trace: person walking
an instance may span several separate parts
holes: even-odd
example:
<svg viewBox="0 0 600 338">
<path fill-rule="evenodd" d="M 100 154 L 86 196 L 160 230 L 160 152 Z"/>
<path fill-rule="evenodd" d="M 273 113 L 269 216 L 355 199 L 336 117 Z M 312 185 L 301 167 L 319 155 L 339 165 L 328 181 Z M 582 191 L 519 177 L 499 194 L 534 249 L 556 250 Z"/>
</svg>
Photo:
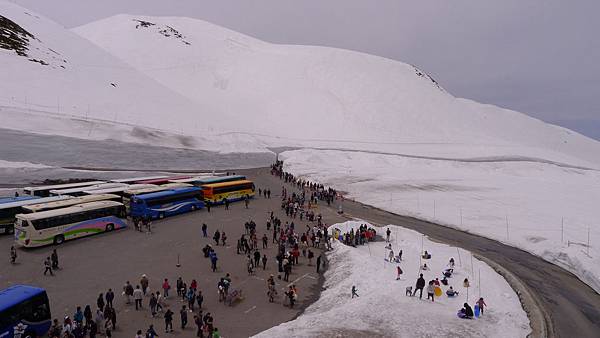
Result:
<svg viewBox="0 0 600 338">
<path fill-rule="evenodd" d="M 217 263 L 218 259 L 216 253 L 213 251 L 211 254 L 210 258 L 211 262 L 211 268 L 213 272 L 216 272 L 217 268 Z"/>
<path fill-rule="evenodd" d="M 58 255 L 56 249 L 53 249 L 51 256 L 52 269 L 55 270 L 59 269 L 59 260 Z"/>
<path fill-rule="evenodd" d="M 225 210 L 229 210 L 229 203 L 228 199 L 225 199 L 224 203 L 225 205 Z"/>
<path fill-rule="evenodd" d="M 45 275 L 49 272 L 51 276 L 53 276 L 52 265 L 50 258 L 51 257 L 47 257 L 45 261 L 44 262 L 44 268 L 45 266 L 44 275 Z"/>
<path fill-rule="evenodd" d="M 200 318 L 198 315 L 194 315 L 193 320 L 194 318 L 194 324 L 197 326 L 196 337 L 203 337 L 203 333 L 202 331 L 203 327 L 203 323 L 200 315 Z"/>
<path fill-rule="evenodd" d="M 357 293 L 358 290 L 357 290 L 356 286 L 353 285 L 351 290 L 352 294 L 352 297 L 350 298 L 359 297 L 359 295 Z"/>
<path fill-rule="evenodd" d="M 401 274 L 402 276 L 403 272 L 399 264 L 397 267 L 397 276 L 396 280 L 400 280 L 401 278 Z"/>
<path fill-rule="evenodd" d="M 180 311 L 181 329 L 184 330 L 187 324 L 187 310 L 185 305 L 182 305 Z"/>
<path fill-rule="evenodd" d="M 215 242 L 215 245 L 218 246 L 219 244 L 219 240 L 221 236 L 221 234 L 219 230 L 217 229 L 214 234 L 213 238 Z"/>
<path fill-rule="evenodd" d="M 130 304 L 133 293 L 134 292 L 133 287 L 128 280 L 126 283 L 123 288 L 123 292 L 125 297 L 126 303 L 126 304 Z"/>
<path fill-rule="evenodd" d="M 481 315 L 483 315 L 484 311 L 484 307 L 487 307 L 487 305 L 484 300 L 483 297 L 480 297 L 478 301 L 475 303 L 478 305 L 480 312 Z"/>
<path fill-rule="evenodd" d="M 164 315 L 165 323 L 165 331 L 166 333 L 171 332 L 173 332 L 173 325 L 172 327 L 173 315 L 174 313 L 169 309 L 167 309 Z"/>
<path fill-rule="evenodd" d="M 205 222 L 204 224 L 203 222 L 202 227 L 203 237 L 207 237 L 207 228 L 208 228 Z"/>
<path fill-rule="evenodd" d="M 149 301 L 149 305 L 151 313 L 151 316 L 154 318 L 157 312 L 156 310 L 157 306 L 157 299 L 154 293 L 151 293 L 151 296 Z"/>
<path fill-rule="evenodd" d="M 423 288 L 425 287 L 425 281 L 423 277 L 423 274 L 420 274 L 420 276 L 417 281 L 416 283 L 416 287 L 412 295 L 413 296 L 415 296 L 418 289 L 420 292 L 420 298 L 422 299 Z"/>
<path fill-rule="evenodd" d="M 10 260 L 11 264 L 16 264 L 17 254 L 16 250 L 14 246 L 11 246 L 10 251 Z"/>
<path fill-rule="evenodd" d="M 263 254 L 262 260 L 263 270 L 266 270 L 266 266 L 268 258 L 267 258 L 266 254 Z"/>
<path fill-rule="evenodd" d="M 245 208 L 248 209 L 249 205 L 249 197 L 247 196 L 244 198 Z"/>
<path fill-rule="evenodd" d="M 133 293 L 133 296 L 135 304 L 135 309 L 137 310 L 142 308 L 142 305 L 143 293 L 139 285 L 137 285 L 136 288 Z"/>
</svg>

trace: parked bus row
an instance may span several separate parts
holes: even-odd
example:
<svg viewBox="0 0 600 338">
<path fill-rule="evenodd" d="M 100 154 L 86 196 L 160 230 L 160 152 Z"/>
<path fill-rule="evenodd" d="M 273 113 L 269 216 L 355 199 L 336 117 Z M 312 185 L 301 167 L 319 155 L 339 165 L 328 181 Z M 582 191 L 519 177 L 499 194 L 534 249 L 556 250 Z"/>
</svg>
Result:
<svg viewBox="0 0 600 338">
<path fill-rule="evenodd" d="M 226 177 L 209 179 L 213 183 L 205 184 L 200 187 L 187 183 L 168 183 L 160 186 L 142 187 L 136 189 L 117 191 L 113 194 L 103 193 L 78 196 L 60 196 L 30 199 L 11 203 L 15 207 L 4 210 L 11 211 L 10 216 L 13 220 L 16 244 L 26 247 L 31 247 L 62 243 L 67 240 L 99 233 L 121 229 L 127 226 L 127 215 L 139 219 L 159 219 L 203 208 L 206 203 L 217 204 L 252 198 L 255 194 L 253 182 L 239 175 L 236 181 Z M 204 183 L 204 179 L 189 182 L 196 183 L 200 181 Z M 4 206 L 0 202 L 0 211 Z"/>
</svg>

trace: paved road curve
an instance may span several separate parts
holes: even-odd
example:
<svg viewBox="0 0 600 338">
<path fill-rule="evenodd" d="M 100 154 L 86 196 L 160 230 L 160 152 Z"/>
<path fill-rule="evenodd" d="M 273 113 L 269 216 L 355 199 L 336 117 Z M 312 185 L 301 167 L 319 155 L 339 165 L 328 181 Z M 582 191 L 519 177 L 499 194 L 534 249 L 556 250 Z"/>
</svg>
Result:
<svg viewBox="0 0 600 338">
<path fill-rule="evenodd" d="M 516 248 L 488 239 L 468 233 L 420 220 L 391 213 L 355 202 L 345 200 L 343 208 L 344 212 L 348 215 L 382 225 L 393 224 L 415 230 L 424 234 L 435 240 L 466 249 L 499 265 L 514 275 L 529 291 L 546 314 L 548 336 L 561 337 L 600 337 L 600 295 L 569 272 L 536 256 Z"/>
</svg>

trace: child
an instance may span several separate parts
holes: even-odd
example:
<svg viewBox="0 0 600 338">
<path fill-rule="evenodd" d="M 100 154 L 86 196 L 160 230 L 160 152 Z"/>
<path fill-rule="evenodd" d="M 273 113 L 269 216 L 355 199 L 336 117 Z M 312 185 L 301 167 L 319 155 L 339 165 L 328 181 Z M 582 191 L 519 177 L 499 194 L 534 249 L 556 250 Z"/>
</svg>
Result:
<svg viewBox="0 0 600 338">
<path fill-rule="evenodd" d="M 397 276 L 396 280 L 400 280 L 400 278 L 403 272 L 399 265 L 397 267 Z"/>
<path fill-rule="evenodd" d="M 483 297 L 482 297 L 475 303 L 479 306 L 480 312 L 480 314 L 483 315 L 484 310 L 484 306 L 488 306 L 487 305 L 484 301 Z"/>
</svg>

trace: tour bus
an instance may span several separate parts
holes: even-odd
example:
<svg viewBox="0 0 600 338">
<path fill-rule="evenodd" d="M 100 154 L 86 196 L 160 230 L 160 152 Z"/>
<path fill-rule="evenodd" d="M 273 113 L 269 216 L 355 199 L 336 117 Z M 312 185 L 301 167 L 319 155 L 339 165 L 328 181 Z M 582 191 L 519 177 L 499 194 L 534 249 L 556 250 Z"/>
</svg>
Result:
<svg viewBox="0 0 600 338">
<path fill-rule="evenodd" d="M 192 184 L 199 187 L 203 186 L 203 185 L 219 183 L 235 181 L 244 180 L 247 178 L 243 175 L 232 175 L 228 176 L 224 176 L 198 177 L 186 180 L 181 180 L 177 182 L 183 182 Z"/>
<path fill-rule="evenodd" d="M 162 218 L 173 215 L 203 208 L 202 190 L 197 187 L 186 187 L 173 189 L 152 193 L 138 195 L 134 195 L 131 201 L 130 213 L 132 217 L 148 217 L 153 219 L 158 218 Z"/>
<path fill-rule="evenodd" d="M 62 200 L 66 200 L 72 198 L 69 196 L 58 196 L 54 197 L 37 198 L 8 203 L 4 203 L 0 204 L 0 234 L 12 233 L 15 220 L 15 215 L 23 212 L 22 206 L 55 201 Z"/>
<path fill-rule="evenodd" d="M 39 212 L 57 209 L 85 203 L 107 200 L 121 202 L 121 197 L 117 195 L 113 194 L 100 194 L 96 195 L 91 195 L 78 197 L 74 197 L 69 199 L 51 202 L 28 205 L 22 207 L 22 213 L 28 213 Z"/>
<path fill-rule="evenodd" d="M 0 291 L 0 337 L 4 338 L 27 337 L 40 337 L 45 336 L 51 326 L 51 316 L 48 297 L 44 289 L 36 287 L 24 285 L 14 285 Z M 21 323 L 21 328 L 18 327 Z"/>
<path fill-rule="evenodd" d="M 69 207 L 34 213 L 16 215 L 15 228 L 15 239 L 18 245 L 26 247 L 33 247 L 51 244 L 60 244 L 67 240 L 73 239 L 103 232 L 108 232 L 127 227 L 125 209 L 122 203 L 111 201 L 97 201 Z"/>
<path fill-rule="evenodd" d="M 14 197 L 0 197 L 0 204 L 17 202 L 35 199 L 37 199 L 40 197 L 36 196 L 18 196 Z"/>
<path fill-rule="evenodd" d="M 88 190 L 84 190 L 84 193 L 89 195 L 100 194 L 112 194 L 123 195 L 125 191 L 130 190 L 137 190 L 142 189 L 151 188 L 155 187 L 155 185 L 147 184 L 133 184 L 131 185 L 127 185 L 118 187 L 114 187 L 102 189 Z"/>
<path fill-rule="evenodd" d="M 155 184 L 157 185 L 169 183 L 171 180 L 186 179 L 192 177 L 191 175 L 187 175 L 185 176 L 177 176 L 167 177 L 156 179 L 143 180 L 135 181 L 135 183 L 140 184 Z"/>
<path fill-rule="evenodd" d="M 206 184 L 202 186 L 204 201 L 207 203 L 215 204 L 224 203 L 225 200 L 232 201 L 240 200 L 254 197 L 255 193 L 255 187 L 252 181 L 248 180 L 239 180 L 237 181 L 216 183 L 210 184 Z"/>
<path fill-rule="evenodd" d="M 64 184 L 44 186 L 28 187 L 24 188 L 25 194 L 32 196 L 46 197 L 50 197 L 50 190 L 68 189 L 73 188 L 88 186 L 107 183 L 103 181 L 87 181 L 89 182 L 84 182 Z"/>
<path fill-rule="evenodd" d="M 123 187 L 127 187 L 128 185 L 124 183 L 103 183 L 101 184 L 93 185 L 89 186 L 72 188 L 68 189 L 56 189 L 49 191 L 52 196 L 68 195 L 73 196 L 81 196 L 86 195 L 86 191 L 112 188 Z"/>
<path fill-rule="evenodd" d="M 167 178 L 169 176 L 160 175 L 162 176 L 157 176 L 137 177 L 120 179 L 116 179 L 110 180 L 110 182 L 132 184 L 139 181 L 150 180 Z"/>
</svg>

